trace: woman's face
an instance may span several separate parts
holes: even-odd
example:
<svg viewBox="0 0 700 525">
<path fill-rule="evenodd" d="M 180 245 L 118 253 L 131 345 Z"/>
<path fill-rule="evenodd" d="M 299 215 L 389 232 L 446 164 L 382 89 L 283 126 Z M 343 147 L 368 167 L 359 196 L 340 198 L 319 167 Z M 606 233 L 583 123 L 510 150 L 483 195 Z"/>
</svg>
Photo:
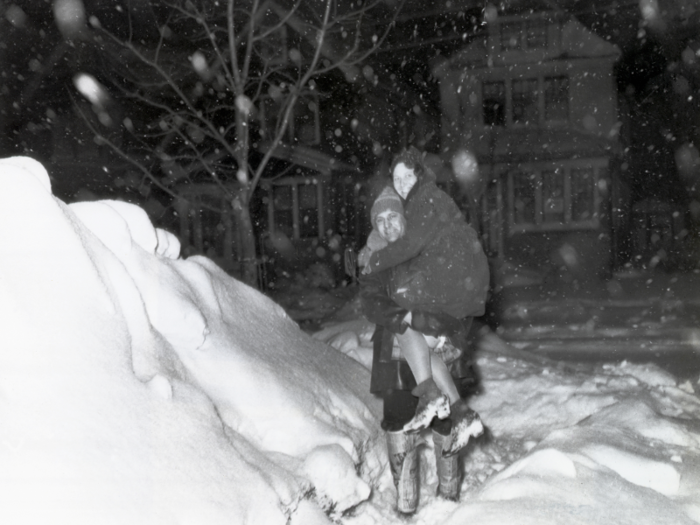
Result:
<svg viewBox="0 0 700 525">
<path fill-rule="evenodd" d="M 417 177 L 413 169 L 407 167 L 404 163 L 400 163 L 395 166 L 393 173 L 393 183 L 396 191 L 404 200 L 417 181 Z"/>
</svg>

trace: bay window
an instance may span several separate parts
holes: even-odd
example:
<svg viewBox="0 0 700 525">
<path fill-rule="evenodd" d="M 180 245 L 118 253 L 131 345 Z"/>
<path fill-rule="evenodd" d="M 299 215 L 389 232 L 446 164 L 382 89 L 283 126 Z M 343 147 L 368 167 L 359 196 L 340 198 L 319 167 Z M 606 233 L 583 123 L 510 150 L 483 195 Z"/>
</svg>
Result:
<svg viewBox="0 0 700 525">
<path fill-rule="evenodd" d="M 545 163 L 521 166 L 508 173 L 509 212 L 510 232 L 592 228 L 597 228 L 600 220 L 600 197 L 598 189 L 598 181 L 606 177 L 606 161 L 602 159 L 589 159 L 585 161 L 572 161 L 557 163 Z"/>
</svg>

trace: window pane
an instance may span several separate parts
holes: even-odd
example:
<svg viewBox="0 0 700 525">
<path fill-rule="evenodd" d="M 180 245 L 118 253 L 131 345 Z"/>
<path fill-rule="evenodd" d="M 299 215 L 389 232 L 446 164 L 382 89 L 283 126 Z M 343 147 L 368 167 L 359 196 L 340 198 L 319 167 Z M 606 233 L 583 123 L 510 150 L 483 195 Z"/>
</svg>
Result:
<svg viewBox="0 0 700 525">
<path fill-rule="evenodd" d="M 303 184 L 303 183 L 299 185 L 299 203 L 300 209 L 317 208 L 317 184 Z"/>
<path fill-rule="evenodd" d="M 517 172 L 513 174 L 513 216 L 515 224 L 534 224 L 536 220 L 536 189 L 537 183 L 535 175 L 528 173 Z"/>
<path fill-rule="evenodd" d="M 564 121 L 568 120 L 569 106 L 569 79 L 565 76 L 558 76 L 556 77 L 545 77 L 544 81 L 545 99 L 545 120 L 550 121 Z"/>
<path fill-rule="evenodd" d="M 506 84 L 503 80 L 496 82 L 484 82 L 481 86 L 483 104 L 484 122 L 485 126 L 504 126 L 506 122 Z"/>
<path fill-rule="evenodd" d="M 225 228 L 220 214 L 208 209 L 201 209 L 201 219 L 203 250 L 205 255 L 212 257 L 223 254 L 223 243 Z"/>
<path fill-rule="evenodd" d="M 494 256 L 499 255 L 501 239 L 501 215 L 502 211 L 499 193 L 500 185 L 493 181 L 488 184 L 483 198 L 485 208 L 483 216 L 484 222 L 483 234 L 485 246 L 484 247 L 489 256 Z"/>
<path fill-rule="evenodd" d="M 299 194 L 299 207 L 300 229 L 300 236 L 303 238 L 314 237 L 318 237 L 319 233 L 319 214 L 317 196 L 317 184 L 300 184 L 298 188 Z"/>
<path fill-rule="evenodd" d="M 283 26 L 277 30 L 269 34 L 263 39 L 259 41 L 260 51 L 261 58 L 269 64 L 281 64 L 285 62 L 287 53 L 286 44 L 286 28 Z"/>
<path fill-rule="evenodd" d="M 268 64 L 282 64 L 286 62 L 287 58 L 287 31 L 286 26 L 280 23 L 280 18 L 274 14 L 273 10 L 267 8 L 261 18 L 256 21 L 256 29 L 266 33 L 277 26 L 277 30 L 267 34 L 264 39 L 258 40 L 256 47 L 260 54 L 260 58 Z"/>
<path fill-rule="evenodd" d="M 316 101 L 312 100 L 299 100 L 294 107 L 294 119 L 292 128 L 293 138 L 296 141 L 303 144 L 317 144 L 319 141 L 318 116 L 318 107 Z"/>
<path fill-rule="evenodd" d="M 516 50 L 521 49 L 523 23 L 518 21 L 513 22 L 500 23 L 500 28 L 501 50 Z"/>
<path fill-rule="evenodd" d="M 261 117 L 261 127 L 266 137 L 272 137 L 274 134 L 277 122 L 277 118 L 279 113 L 280 108 L 276 101 L 270 97 L 262 98 L 260 117 Z"/>
<path fill-rule="evenodd" d="M 547 48 L 547 25 L 545 20 L 540 19 L 538 20 L 530 20 L 527 22 L 526 37 L 527 46 L 529 49 L 536 48 Z"/>
<path fill-rule="evenodd" d="M 497 81 L 495 82 L 483 82 L 482 87 L 483 113 L 484 125 L 490 125 L 501 126 L 505 125 L 506 114 L 505 111 L 505 81 Z"/>
<path fill-rule="evenodd" d="M 513 93 L 513 122 L 524 124 L 536 124 L 538 119 L 537 88 L 537 79 L 526 79 L 522 80 L 514 80 L 512 85 Z"/>
<path fill-rule="evenodd" d="M 564 208 L 564 175 L 561 169 L 555 170 L 547 170 L 542 172 L 543 221 L 546 223 L 564 223 L 565 219 Z"/>
<path fill-rule="evenodd" d="M 333 188 L 333 197 L 329 204 L 335 210 L 334 217 L 334 230 L 344 237 L 354 237 L 356 233 L 355 228 L 357 210 L 354 189 L 354 183 L 341 182 Z"/>
<path fill-rule="evenodd" d="M 594 219 L 595 193 L 595 180 L 593 168 L 586 168 L 582 169 L 571 169 L 571 185 L 572 221 L 586 221 Z"/>
<path fill-rule="evenodd" d="M 293 238 L 293 207 L 292 186 L 284 185 L 286 186 L 277 186 L 273 188 L 274 227 L 276 231 L 281 231 L 291 239 Z"/>
</svg>

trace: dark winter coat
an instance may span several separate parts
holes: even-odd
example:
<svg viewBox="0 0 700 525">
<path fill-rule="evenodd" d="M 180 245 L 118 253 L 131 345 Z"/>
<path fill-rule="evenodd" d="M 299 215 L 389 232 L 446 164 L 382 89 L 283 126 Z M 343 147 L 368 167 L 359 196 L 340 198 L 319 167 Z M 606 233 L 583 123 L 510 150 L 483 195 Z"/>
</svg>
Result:
<svg viewBox="0 0 700 525">
<path fill-rule="evenodd" d="M 366 271 L 373 273 L 396 267 L 396 273 L 393 278 L 394 289 L 389 292 L 392 299 L 407 310 L 421 310 L 434 313 L 443 313 L 458 319 L 481 316 L 484 312 L 489 283 L 489 273 L 488 262 L 474 229 L 470 227 L 454 201 L 436 185 L 431 171 L 418 174 L 418 180 L 407 196 L 404 205 L 406 224 L 406 231 L 403 237 L 371 255 Z"/>
<path fill-rule="evenodd" d="M 372 338 L 373 344 L 373 359 L 370 392 L 379 393 L 389 390 L 411 390 L 417 385 L 407 361 L 392 358 L 393 340 L 395 334 L 405 332 L 408 325 L 402 322 L 408 311 L 389 297 L 389 291 L 393 288 L 392 279 L 395 273 L 395 268 L 360 277 L 360 296 L 363 313 L 367 319 L 375 324 L 376 328 Z M 472 318 L 457 319 L 445 314 L 438 314 L 413 309 L 411 328 L 427 335 L 449 337 L 452 344 L 462 350 L 462 356 L 449 366 L 458 386 L 462 378 L 472 380 L 474 373 L 472 366 L 475 332 L 472 328 Z"/>
</svg>

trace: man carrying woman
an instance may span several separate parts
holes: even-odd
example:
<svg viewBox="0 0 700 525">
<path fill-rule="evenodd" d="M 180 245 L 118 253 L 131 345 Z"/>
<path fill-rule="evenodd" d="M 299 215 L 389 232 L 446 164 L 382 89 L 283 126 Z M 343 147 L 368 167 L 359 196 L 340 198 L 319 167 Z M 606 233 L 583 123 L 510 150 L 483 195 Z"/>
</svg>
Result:
<svg viewBox="0 0 700 525">
<path fill-rule="evenodd" d="M 372 207 L 371 216 L 374 229 L 359 257 L 362 272 L 360 292 L 364 316 L 376 324 L 371 390 L 384 399 L 383 427 L 386 431 L 391 466 L 398 492 L 397 507 L 401 513 L 412 513 L 416 510 L 418 493 L 416 432 L 430 426 L 433 432 L 439 481 L 438 494 L 449 499 L 458 499 L 461 479 L 457 453 L 471 437 L 484 431 L 478 416 L 467 405 L 462 387 L 472 378 L 470 329 L 473 317 L 483 315 L 489 279 L 488 264 L 475 231 L 468 224 L 452 199 L 435 185 L 434 175 L 425 166 L 420 152 L 413 148 L 399 154 L 391 165 L 393 183 L 383 190 Z"/>
</svg>

